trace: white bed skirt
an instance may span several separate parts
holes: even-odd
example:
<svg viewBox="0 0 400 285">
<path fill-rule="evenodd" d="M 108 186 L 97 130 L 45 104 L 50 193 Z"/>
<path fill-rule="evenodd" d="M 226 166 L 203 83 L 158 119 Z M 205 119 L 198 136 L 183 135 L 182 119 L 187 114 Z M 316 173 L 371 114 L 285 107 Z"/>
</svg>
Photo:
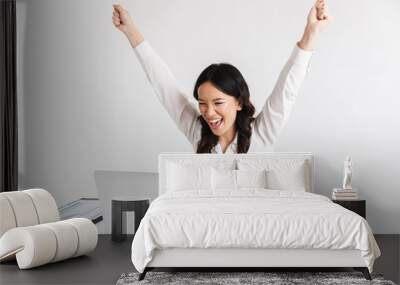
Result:
<svg viewBox="0 0 400 285">
<path fill-rule="evenodd" d="M 153 258 L 146 267 L 367 267 L 363 259 L 359 250 L 340 250 L 318 249 L 229 249 L 216 249 L 212 248 L 208 249 L 188 248 L 172 248 L 160 250 L 155 249 Z"/>
</svg>

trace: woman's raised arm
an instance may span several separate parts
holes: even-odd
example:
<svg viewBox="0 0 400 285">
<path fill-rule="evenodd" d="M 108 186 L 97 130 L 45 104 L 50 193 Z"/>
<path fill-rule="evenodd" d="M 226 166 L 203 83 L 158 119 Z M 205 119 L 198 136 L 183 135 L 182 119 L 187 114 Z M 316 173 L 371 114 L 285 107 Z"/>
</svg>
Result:
<svg viewBox="0 0 400 285">
<path fill-rule="evenodd" d="M 278 136 L 282 130 L 291 112 L 303 81 L 307 74 L 314 47 L 315 41 L 318 34 L 330 19 L 325 6 L 324 0 L 317 0 L 315 4 L 311 9 L 307 18 L 307 24 L 305 28 L 304 33 L 301 39 L 295 46 L 289 59 L 280 74 L 271 95 L 268 97 L 262 110 L 258 115 L 254 123 L 254 132 L 265 145 L 272 146 L 274 145 Z"/>
<path fill-rule="evenodd" d="M 165 62 L 161 58 L 152 48 L 150 44 L 145 40 L 135 25 L 128 12 L 121 5 L 113 5 L 114 9 L 113 14 L 113 24 L 121 31 L 125 34 L 133 48 L 146 74 L 149 81 L 162 104 L 179 129 L 181 130 L 192 145 L 196 143 L 201 128 L 201 124 L 197 119 L 200 114 L 180 89 L 180 88 L 172 73 Z"/>
</svg>

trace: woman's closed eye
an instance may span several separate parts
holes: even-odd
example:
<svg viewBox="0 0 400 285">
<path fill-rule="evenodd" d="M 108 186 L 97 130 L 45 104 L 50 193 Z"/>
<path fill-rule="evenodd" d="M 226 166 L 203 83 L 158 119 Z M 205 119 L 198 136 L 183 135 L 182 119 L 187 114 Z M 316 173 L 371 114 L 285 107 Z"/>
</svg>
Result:
<svg viewBox="0 0 400 285">
<path fill-rule="evenodd" d="M 215 105 L 220 105 L 226 103 L 224 102 L 215 102 Z M 199 105 L 203 106 L 206 105 L 205 103 L 201 102 L 199 102 Z"/>
</svg>

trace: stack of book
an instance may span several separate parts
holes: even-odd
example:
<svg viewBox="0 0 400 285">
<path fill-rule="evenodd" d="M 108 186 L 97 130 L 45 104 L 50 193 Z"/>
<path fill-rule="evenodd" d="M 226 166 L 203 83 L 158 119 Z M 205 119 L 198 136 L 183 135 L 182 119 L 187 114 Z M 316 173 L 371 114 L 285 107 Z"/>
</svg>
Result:
<svg viewBox="0 0 400 285">
<path fill-rule="evenodd" d="M 333 191 L 332 195 L 332 199 L 337 200 L 357 200 L 358 198 L 358 194 L 357 189 L 350 189 L 334 188 Z"/>
</svg>

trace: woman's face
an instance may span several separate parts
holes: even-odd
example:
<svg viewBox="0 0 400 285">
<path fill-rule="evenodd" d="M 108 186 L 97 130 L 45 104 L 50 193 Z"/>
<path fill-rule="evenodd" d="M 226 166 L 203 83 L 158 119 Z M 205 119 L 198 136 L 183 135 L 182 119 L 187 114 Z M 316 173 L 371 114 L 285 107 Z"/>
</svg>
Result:
<svg viewBox="0 0 400 285">
<path fill-rule="evenodd" d="M 208 124 L 213 133 L 218 136 L 222 135 L 233 128 L 236 119 L 237 111 L 242 109 L 238 101 L 235 97 L 228 95 L 219 90 L 212 85 L 212 83 L 207 81 L 198 87 L 198 95 L 199 109 L 202 116 Z"/>
</svg>

